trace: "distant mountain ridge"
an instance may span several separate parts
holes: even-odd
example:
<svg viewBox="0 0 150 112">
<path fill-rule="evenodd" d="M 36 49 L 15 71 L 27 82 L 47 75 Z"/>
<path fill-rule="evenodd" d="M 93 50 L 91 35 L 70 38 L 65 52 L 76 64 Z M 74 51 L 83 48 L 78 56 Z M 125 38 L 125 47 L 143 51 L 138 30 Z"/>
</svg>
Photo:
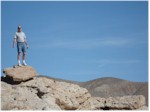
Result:
<svg viewBox="0 0 150 112">
<path fill-rule="evenodd" d="M 89 91 L 92 96 L 107 97 L 121 96 L 130 95 L 143 95 L 145 96 L 147 105 L 148 105 L 148 82 L 133 82 L 129 81 L 116 78 L 106 77 L 108 78 L 101 78 L 89 81 L 82 83 L 79 84 L 80 86 L 85 87 Z"/>
</svg>

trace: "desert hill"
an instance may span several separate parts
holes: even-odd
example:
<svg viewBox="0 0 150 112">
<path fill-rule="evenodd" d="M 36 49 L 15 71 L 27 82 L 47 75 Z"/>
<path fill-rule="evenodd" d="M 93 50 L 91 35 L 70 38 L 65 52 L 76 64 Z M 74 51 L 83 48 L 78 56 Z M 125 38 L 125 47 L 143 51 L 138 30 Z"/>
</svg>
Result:
<svg viewBox="0 0 150 112">
<path fill-rule="evenodd" d="M 101 78 L 97 79 L 82 83 L 79 84 L 80 86 L 85 88 L 89 91 L 92 96 L 105 97 L 103 98 L 110 97 L 120 96 L 133 95 L 144 95 L 146 99 L 147 104 L 148 106 L 148 83 L 146 82 L 133 82 L 129 81 L 116 78 L 107 77 L 105 78 Z"/>
</svg>

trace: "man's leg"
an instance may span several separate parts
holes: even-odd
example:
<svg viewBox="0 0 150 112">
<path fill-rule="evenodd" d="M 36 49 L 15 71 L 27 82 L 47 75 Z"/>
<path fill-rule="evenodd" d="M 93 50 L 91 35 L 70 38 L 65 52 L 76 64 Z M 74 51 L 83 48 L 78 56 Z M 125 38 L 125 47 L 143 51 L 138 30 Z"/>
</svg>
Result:
<svg viewBox="0 0 150 112">
<path fill-rule="evenodd" d="M 26 57 L 26 53 L 25 44 L 23 44 L 22 49 L 23 55 L 22 59 L 23 61 L 23 65 L 26 66 L 27 65 L 25 61 Z"/>
<path fill-rule="evenodd" d="M 22 56 L 23 61 L 23 65 L 27 66 L 25 65 L 27 65 L 25 61 L 26 56 L 26 52 L 23 52 L 23 58 Z"/>
<path fill-rule="evenodd" d="M 26 52 L 24 52 L 23 55 L 22 59 L 25 60 L 26 56 Z"/>
<path fill-rule="evenodd" d="M 18 61 L 18 65 L 21 66 L 20 59 L 20 54 L 22 53 L 18 52 L 18 56 L 17 57 Z"/>
<path fill-rule="evenodd" d="M 18 52 L 18 54 L 17 59 L 20 60 L 20 54 L 22 53 Z"/>
</svg>

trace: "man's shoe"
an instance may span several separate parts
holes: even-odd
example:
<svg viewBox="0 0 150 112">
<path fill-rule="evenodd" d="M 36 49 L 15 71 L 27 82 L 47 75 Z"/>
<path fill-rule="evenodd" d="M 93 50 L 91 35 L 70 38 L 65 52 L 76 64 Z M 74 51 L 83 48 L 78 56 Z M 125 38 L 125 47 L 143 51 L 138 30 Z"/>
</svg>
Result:
<svg viewBox="0 0 150 112">
<path fill-rule="evenodd" d="M 18 66 L 22 66 L 19 62 L 18 65 Z"/>
<path fill-rule="evenodd" d="M 26 62 L 24 60 L 23 65 L 26 66 L 27 66 Z"/>
</svg>

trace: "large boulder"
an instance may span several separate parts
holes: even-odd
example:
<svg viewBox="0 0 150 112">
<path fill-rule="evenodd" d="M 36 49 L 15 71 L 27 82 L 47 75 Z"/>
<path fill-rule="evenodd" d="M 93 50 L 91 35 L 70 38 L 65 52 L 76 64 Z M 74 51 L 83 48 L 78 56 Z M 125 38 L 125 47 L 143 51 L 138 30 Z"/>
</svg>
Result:
<svg viewBox="0 0 150 112">
<path fill-rule="evenodd" d="M 146 102 L 145 99 L 146 98 L 142 95 L 133 95 L 131 96 L 116 97 L 112 97 L 106 98 L 106 101 L 105 106 L 110 109 L 124 109 L 131 110 L 138 109 L 144 106 Z"/>
<path fill-rule="evenodd" d="M 35 77 L 34 80 L 29 81 L 25 83 L 23 83 L 19 86 L 24 87 L 37 88 L 37 90 L 42 92 L 44 94 L 42 95 L 41 93 L 41 98 L 46 98 L 53 97 L 55 99 L 55 103 L 63 110 L 76 110 L 79 106 L 82 102 L 83 103 L 91 97 L 91 96 L 86 89 L 79 86 L 78 85 L 64 82 L 57 81 L 50 79 L 42 77 Z"/>
<path fill-rule="evenodd" d="M 91 97 L 91 96 L 86 89 L 74 84 L 56 81 L 51 79 L 39 77 L 36 77 L 32 80 L 25 82 L 18 85 L 10 85 L 4 82 L 2 82 L 2 100 L 1 98 L 2 106 L 2 110 L 46 110 L 76 110 L 79 106 L 79 105 L 83 103 Z"/>
<path fill-rule="evenodd" d="M 61 110 L 61 108 L 56 104 L 55 103 L 55 99 L 49 96 L 46 100 L 45 98 L 42 99 L 37 96 L 37 94 L 40 94 L 39 91 L 33 88 L 27 87 L 16 86 L 12 86 L 3 82 L 1 84 L 2 91 L 1 94 L 1 109 L 4 110 Z"/>
<path fill-rule="evenodd" d="M 6 76 L 7 77 L 14 79 L 12 80 L 15 81 L 25 81 L 31 79 L 36 76 L 38 76 L 38 75 L 34 68 L 30 66 L 20 66 L 22 67 L 8 68 L 4 69 L 3 72 Z"/>
<path fill-rule="evenodd" d="M 84 103 L 79 106 L 78 110 L 103 110 L 105 107 L 105 103 L 106 99 L 104 98 L 96 97 L 92 97 L 90 98 L 84 102 Z"/>
<path fill-rule="evenodd" d="M 142 95 L 134 95 L 132 96 L 115 97 L 104 98 L 96 97 L 92 97 L 90 98 L 81 105 L 79 106 L 78 110 L 138 110 L 136 109 L 141 110 L 148 108 L 146 107 L 145 106 L 145 97 Z"/>
</svg>

